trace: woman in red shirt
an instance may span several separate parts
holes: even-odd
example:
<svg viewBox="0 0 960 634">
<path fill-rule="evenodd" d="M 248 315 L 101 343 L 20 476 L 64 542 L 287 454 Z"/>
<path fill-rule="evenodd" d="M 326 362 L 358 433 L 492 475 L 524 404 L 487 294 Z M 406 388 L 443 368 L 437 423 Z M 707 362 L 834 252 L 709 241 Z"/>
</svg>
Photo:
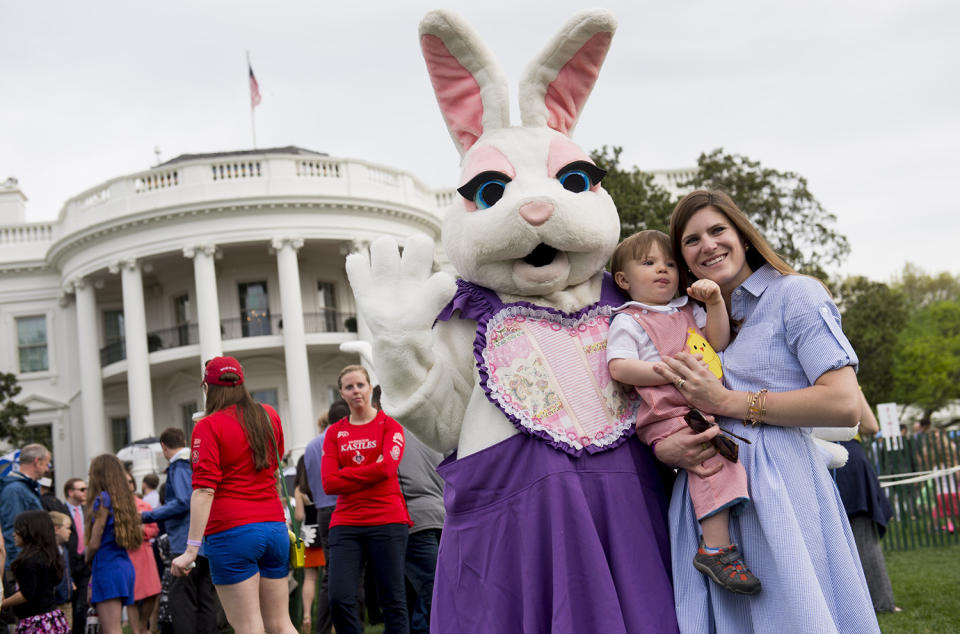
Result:
<svg viewBox="0 0 960 634">
<path fill-rule="evenodd" d="M 357 612 L 357 593 L 365 555 L 372 562 L 385 624 L 385 634 L 407 634 L 408 622 L 404 582 L 404 563 L 408 529 L 411 524 L 396 472 L 404 450 L 404 431 L 398 422 L 371 405 L 372 388 L 366 369 L 352 364 L 341 371 L 338 380 L 340 394 L 350 408 L 350 415 L 329 426 L 324 438 L 321 472 L 325 493 L 339 495 L 330 523 L 328 575 L 329 597 L 334 625 L 338 634 L 360 634 L 364 629 Z"/>
<path fill-rule="evenodd" d="M 203 385 L 206 396 L 206 416 L 198 421 L 192 435 L 191 452 L 193 493 L 191 498 L 190 523 L 186 551 L 171 563 L 173 575 L 188 575 L 202 546 L 210 567 L 211 577 L 229 622 L 237 634 L 263 633 L 297 634 L 288 614 L 288 593 L 289 539 L 276 481 L 277 455 L 283 455 L 283 435 L 279 417 L 273 409 L 254 401 L 244 385 L 243 368 L 233 357 L 216 357 L 206 362 Z"/>
</svg>

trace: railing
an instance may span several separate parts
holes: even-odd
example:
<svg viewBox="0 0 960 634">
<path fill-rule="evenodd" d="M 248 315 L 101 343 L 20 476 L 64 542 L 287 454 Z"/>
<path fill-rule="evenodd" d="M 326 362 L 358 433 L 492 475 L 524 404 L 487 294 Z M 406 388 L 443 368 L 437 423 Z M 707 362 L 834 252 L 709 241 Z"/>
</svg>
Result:
<svg viewBox="0 0 960 634">
<path fill-rule="evenodd" d="M 147 334 L 148 344 L 148 351 L 153 352 L 160 350 L 195 344 L 199 344 L 198 325 L 195 323 L 186 323 L 175 327 L 152 331 Z"/>
<path fill-rule="evenodd" d="M 300 177 L 342 178 L 342 171 L 340 162 L 326 160 L 298 160 L 296 163 L 296 174 Z"/>
<path fill-rule="evenodd" d="M 100 350 L 100 358 L 101 368 L 113 363 L 121 361 L 126 359 L 125 340 L 121 338 L 108 344 Z"/>
<path fill-rule="evenodd" d="M 235 161 L 224 163 L 215 164 L 211 166 L 214 181 L 231 179 L 258 178 L 262 176 L 262 172 L 261 161 Z"/>
<path fill-rule="evenodd" d="M 51 241 L 53 233 L 53 223 L 32 223 L 26 224 L 0 227 L 0 244 L 19 244 Z"/>
<path fill-rule="evenodd" d="M 885 550 L 908 550 L 921 547 L 960 543 L 960 500 L 957 495 L 960 488 L 960 472 L 955 469 L 960 463 L 960 432 L 933 432 L 895 439 L 890 448 L 881 440 L 863 445 L 868 457 L 875 468 L 893 508 L 894 516 L 882 541 Z"/>
<path fill-rule="evenodd" d="M 442 210 L 451 205 L 458 194 L 457 194 L 456 190 L 449 190 L 435 193 L 435 198 L 438 209 Z"/>
<path fill-rule="evenodd" d="M 168 170 L 145 173 L 138 177 L 134 181 L 134 190 L 138 194 L 156 190 L 170 188 L 179 185 L 179 175 L 177 170 Z M 107 191 L 107 196 L 109 199 L 109 191 Z"/>
<path fill-rule="evenodd" d="M 258 336 L 264 336 L 282 333 L 282 316 L 275 314 L 270 316 L 269 311 L 261 314 L 250 314 L 241 317 L 221 319 L 221 337 L 226 340 Z"/>
<path fill-rule="evenodd" d="M 282 333 L 283 325 L 282 315 L 265 313 L 261 315 L 252 310 L 250 316 L 221 319 L 221 338 L 226 339 L 234 339 Z M 357 332 L 357 322 L 355 313 L 332 311 L 324 311 L 316 313 L 304 313 L 304 328 L 306 333 L 353 333 Z M 175 348 L 199 343 L 198 323 L 192 322 L 170 328 L 154 330 L 147 333 L 148 352 Z M 109 343 L 100 350 L 101 368 L 126 359 L 125 338 L 120 339 Z"/>
<path fill-rule="evenodd" d="M 357 332 L 357 322 L 355 314 L 335 311 L 325 311 L 317 313 L 308 313 L 304 314 L 304 328 L 306 333 L 322 333 L 326 332 L 353 333 Z"/>
</svg>

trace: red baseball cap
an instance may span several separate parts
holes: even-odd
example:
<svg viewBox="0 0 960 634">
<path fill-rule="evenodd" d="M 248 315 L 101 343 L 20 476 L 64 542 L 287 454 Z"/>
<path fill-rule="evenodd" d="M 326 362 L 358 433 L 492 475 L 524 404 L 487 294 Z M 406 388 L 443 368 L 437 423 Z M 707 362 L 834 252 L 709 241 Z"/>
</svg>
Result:
<svg viewBox="0 0 960 634">
<path fill-rule="evenodd" d="M 243 384 L 244 380 L 243 369 L 240 363 L 235 358 L 227 356 L 214 357 L 205 363 L 204 382 L 211 385 L 228 386 L 234 386 Z M 237 380 L 220 379 L 223 375 L 229 373 L 239 376 Z"/>
</svg>

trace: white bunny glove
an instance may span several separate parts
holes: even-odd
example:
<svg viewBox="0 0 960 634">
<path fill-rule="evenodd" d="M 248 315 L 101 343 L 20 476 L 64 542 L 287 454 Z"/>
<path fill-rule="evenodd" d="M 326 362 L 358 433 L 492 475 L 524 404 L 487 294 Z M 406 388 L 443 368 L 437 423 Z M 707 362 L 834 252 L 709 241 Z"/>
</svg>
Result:
<svg viewBox="0 0 960 634">
<path fill-rule="evenodd" d="M 445 451 L 456 445 L 463 409 L 472 385 L 468 379 L 471 356 L 459 350 L 454 355 L 432 328 L 437 317 L 456 292 L 455 278 L 444 272 L 432 273 L 434 243 L 426 236 L 413 236 L 406 241 L 402 257 L 395 240 L 381 237 L 371 244 L 369 253 L 350 254 L 346 261 L 346 271 L 355 296 L 358 309 L 372 336 L 374 368 L 383 389 L 384 408 L 413 430 L 423 442 L 436 449 Z M 466 372 L 459 365 L 467 364 Z"/>
</svg>

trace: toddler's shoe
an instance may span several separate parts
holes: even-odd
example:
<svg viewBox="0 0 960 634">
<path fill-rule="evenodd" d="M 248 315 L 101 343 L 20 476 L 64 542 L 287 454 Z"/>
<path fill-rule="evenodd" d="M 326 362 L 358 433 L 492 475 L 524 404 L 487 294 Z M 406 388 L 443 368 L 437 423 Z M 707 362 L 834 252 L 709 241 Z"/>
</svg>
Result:
<svg viewBox="0 0 960 634">
<path fill-rule="evenodd" d="M 716 554 L 707 553 L 704 549 L 704 543 L 701 537 L 700 547 L 692 562 L 696 568 L 726 590 L 739 594 L 752 595 L 758 594 L 761 590 L 761 583 L 746 566 L 742 560 L 736 544 L 723 548 Z"/>
</svg>

